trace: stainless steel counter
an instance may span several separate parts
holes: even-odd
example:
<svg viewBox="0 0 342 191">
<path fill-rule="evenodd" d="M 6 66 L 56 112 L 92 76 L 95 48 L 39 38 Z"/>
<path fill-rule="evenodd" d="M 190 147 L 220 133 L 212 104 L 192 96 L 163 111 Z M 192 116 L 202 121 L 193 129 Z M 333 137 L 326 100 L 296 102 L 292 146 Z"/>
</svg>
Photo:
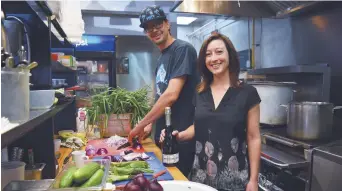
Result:
<svg viewBox="0 0 342 191">
<path fill-rule="evenodd" d="M 338 140 L 323 146 L 315 148 L 312 154 L 312 168 L 310 182 L 310 191 L 327 191 L 341 190 L 342 184 L 341 178 L 342 170 L 342 140 Z"/>
</svg>

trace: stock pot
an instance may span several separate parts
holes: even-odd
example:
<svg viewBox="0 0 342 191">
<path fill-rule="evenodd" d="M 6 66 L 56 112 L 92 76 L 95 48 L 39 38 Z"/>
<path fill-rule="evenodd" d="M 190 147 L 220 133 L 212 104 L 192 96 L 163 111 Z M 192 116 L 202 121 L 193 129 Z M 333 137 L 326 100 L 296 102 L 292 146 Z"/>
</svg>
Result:
<svg viewBox="0 0 342 191">
<path fill-rule="evenodd" d="M 286 116 L 287 118 L 286 111 L 280 105 L 289 103 L 292 99 L 294 90 L 293 91 L 293 86 L 297 83 L 291 82 L 281 82 L 259 81 L 247 82 L 256 88 L 261 99 L 260 108 L 260 123 L 270 125 L 286 125 Z"/>
<path fill-rule="evenodd" d="M 291 137 L 296 139 L 305 140 L 311 140 L 326 139 L 331 137 L 333 128 L 333 116 L 334 110 L 338 109 L 342 109 L 342 106 L 333 107 L 335 106 L 332 103 L 326 102 L 289 102 L 291 103 L 281 106 L 286 107 L 285 111 L 287 111 L 287 134 Z"/>
</svg>

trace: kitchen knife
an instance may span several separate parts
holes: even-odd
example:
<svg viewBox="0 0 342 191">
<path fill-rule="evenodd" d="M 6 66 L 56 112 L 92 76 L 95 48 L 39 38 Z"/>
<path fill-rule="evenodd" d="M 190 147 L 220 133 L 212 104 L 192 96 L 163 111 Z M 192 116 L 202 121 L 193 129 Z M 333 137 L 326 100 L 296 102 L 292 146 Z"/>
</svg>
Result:
<svg viewBox="0 0 342 191">
<path fill-rule="evenodd" d="M 120 150 L 124 148 L 130 147 L 132 145 L 128 142 L 118 147 L 117 150 Z"/>
<path fill-rule="evenodd" d="M 63 163 L 64 165 L 68 163 L 69 160 L 72 155 L 72 151 L 64 160 Z"/>
<path fill-rule="evenodd" d="M 138 139 L 139 138 L 133 138 L 132 142 L 133 140 L 133 145 L 130 144 L 130 142 L 128 142 L 118 147 L 117 150 L 122 150 L 120 149 L 126 148 L 132 146 L 133 148 L 134 145 L 138 145 L 139 144 Z"/>
</svg>

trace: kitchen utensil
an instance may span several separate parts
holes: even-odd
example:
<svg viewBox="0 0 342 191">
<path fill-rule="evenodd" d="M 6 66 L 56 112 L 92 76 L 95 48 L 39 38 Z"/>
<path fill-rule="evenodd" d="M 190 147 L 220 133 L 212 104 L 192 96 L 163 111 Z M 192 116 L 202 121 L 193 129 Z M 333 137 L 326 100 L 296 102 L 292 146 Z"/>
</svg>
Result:
<svg viewBox="0 0 342 191">
<path fill-rule="evenodd" d="M 248 82 L 248 84 L 252 85 L 256 88 L 259 95 L 261 99 L 260 108 L 260 123 L 264 124 L 273 125 L 282 125 L 286 124 L 286 111 L 279 105 L 288 103 L 292 100 L 294 89 L 293 91 L 293 86 L 297 83 L 291 82 L 280 82 L 258 81 Z"/>
<path fill-rule="evenodd" d="M 28 71 L 29 70 L 31 70 L 39 65 L 38 64 L 37 62 L 33 62 L 31 63 L 27 66 Z"/>
<path fill-rule="evenodd" d="M 19 148 L 17 147 L 13 147 L 11 152 L 11 156 L 10 160 L 13 161 L 17 161 L 17 157 Z"/>
<path fill-rule="evenodd" d="M 120 150 L 124 148 L 130 147 L 132 145 L 128 142 L 118 147 L 117 150 Z"/>
<path fill-rule="evenodd" d="M 144 173 L 144 176 L 148 179 L 152 179 L 154 174 L 156 176 L 155 179 L 157 179 L 159 181 L 170 181 L 174 180 L 173 176 L 170 173 L 158 158 L 155 154 L 154 152 L 146 152 L 146 153 L 150 158 L 147 160 L 146 161 L 150 167 L 155 173 L 156 174 Z M 127 180 L 125 181 L 114 182 L 117 187 L 118 188 L 124 187 L 130 180 Z"/>
<path fill-rule="evenodd" d="M 4 50 L 6 52 L 10 52 L 11 48 L 10 50 L 10 44 L 9 39 L 7 33 L 7 31 L 4 25 L 5 15 L 3 11 L 1 9 L 1 46 Z"/>
<path fill-rule="evenodd" d="M 153 175 L 153 179 L 155 179 L 159 177 L 160 176 L 164 175 L 167 171 L 166 169 L 164 170 L 162 170 L 154 174 Z"/>
<path fill-rule="evenodd" d="M 86 152 L 84 151 L 73 151 L 72 154 L 73 159 L 75 162 L 77 168 L 80 168 L 84 166 L 84 162 L 85 160 L 89 160 L 89 158 L 90 157 L 86 156 Z"/>
<path fill-rule="evenodd" d="M 59 150 L 61 145 L 61 139 L 54 139 L 54 148 L 56 154 Z"/>
<path fill-rule="evenodd" d="M 333 122 L 333 116 L 334 110 L 338 109 L 342 109 L 342 106 L 334 107 L 333 103 L 323 102 L 291 102 L 286 105 L 280 105 L 286 107 L 287 115 L 287 134 L 291 137 L 298 139 L 305 140 L 312 140 L 325 139 L 329 138 L 332 134 Z"/>
<path fill-rule="evenodd" d="M 10 56 L 11 57 L 9 57 L 5 60 L 6 64 L 6 67 L 9 68 L 14 68 L 14 64 L 15 66 L 14 62 L 14 58 Z"/>
<path fill-rule="evenodd" d="M 7 66 L 6 60 L 10 57 L 12 57 L 10 56 L 12 55 L 5 51 L 5 50 L 2 46 L 1 48 L 1 66 L 3 67 Z"/>
<path fill-rule="evenodd" d="M 1 116 L 8 118 L 11 123 L 19 123 L 25 121 L 29 119 L 30 95 L 29 90 L 29 80 L 31 75 L 29 71 L 20 70 L 11 68 L 6 68 L 1 71 Z"/>
<path fill-rule="evenodd" d="M 64 165 L 62 171 L 55 177 L 54 182 L 53 182 L 48 190 L 52 191 L 53 190 L 58 191 L 56 190 L 64 191 L 68 190 L 69 191 L 86 191 L 84 190 L 93 191 L 102 191 L 104 187 L 105 187 L 109 172 L 110 166 L 110 161 L 106 159 L 105 160 L 101 159 L 91 159 L 93 160 L 88 160 L 84 161 L 85 164 L 92 163 L 97 163 L 101 166 L 104 171 L 104 176 L 103 174 L 102 180 L 100 184 L 95 186 L 84 188 L 59 188 L 59 186 L 61 179 L 67 171 L 71 168 L 76 166 L 75 162 L 74 161 L 70 161 L 67 165 Z"/>
<path fill-rule="evenodd" d="M 11 182 L 5 187 L 3 191 L 44 191 L 48 190 L 49 187 L 53 182 L 55 180 L 51 179 L 46 179 L 42 180 L 31 180 L 13 181 Z"/>
<path fill-rule="evenodd" d="M 139 141 L 137 137 L 136 137 L 132 139 L 133 145 L 130 144 L 130 142 L 128 142 L 118 147 L 117 150 L 120 150 L 124 148 L 130 147 L 135 145 L 139 145 Z"/>
<path fill-rule="evenodd" d="M 72 156 L 72 152 L 64 159 L 63 163 L 64 165 L 68 163 L 71 156 Z"/>
<path fill-rule="evenodd" d="M 1 190 L 10 182 L 14 180 L 24 180 L 25 164 L 24 162 L 16 161 L 12 161 L 8 162 L 2 162 L 1 165 Z"/>
<path fill-rule="evenodd" d="M 14 161 L 21 161 L 23 159 L 23 155 L 24 151 L 22 148 L 17 147 L 13 147 L 12 150 L 11 155 L 11 159 L 9 160 Z"/>
<path fill-rule="evenodd" d="M 44 109 L 48 109 L 52 106 L 53 106 L 55 95 L 55 91 L 53 90 L 33 90 L 35 91 L 30 91 L 30 109 L 35 110 Z"/>
<path fill-rule="evenodd" d="M 28 64 L 27 57 L 27 53 L 24 46 L 21 46 L 19 50 L 18 49 L 18 54 L 20 62 L 21 62 L 26 65 L 28 65 L 27 62 Z"/>
<path fill-rule="evenodd" d="M 44 168 L 47 165 L 44 163 L 37 163 L 33 165 L 27 165 L 25 168 L 25 180 L 41 180 L 42 178 L 42 172 Z"/>
</svg>

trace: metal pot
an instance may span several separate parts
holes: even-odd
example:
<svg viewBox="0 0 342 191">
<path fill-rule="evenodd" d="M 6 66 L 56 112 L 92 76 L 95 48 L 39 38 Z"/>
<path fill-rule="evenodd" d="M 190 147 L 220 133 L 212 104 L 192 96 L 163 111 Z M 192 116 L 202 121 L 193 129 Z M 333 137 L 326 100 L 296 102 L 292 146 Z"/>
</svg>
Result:
<svg viewBox="0 0 342 191">
<path fill-rule="evenodd" d="M 248 84 L 252 85 L 256 88 L 261 99 L 260 108 L 260 123 L 264 124 L 273 125 L 286 125 L 286 111 L 279 105 L 289 103 L 292 99 L 293 95 L 293 91 L 292 86 L 297 83 L 291 82 L 272 82 L 263 81 L 259 82 L 248 82 Z"/>
<path fill-rule="evenodd" d="M 333 103 L 323 102 L 292 102 L 286 105 L 281 105 L 287 107 L 287 134 L 291 137 L 298 139 L 305 140 L 313 140 L 324 139 L 328 138 L 332 135 L 333 123 L 333 114 L 335 109 L 342 109 L 342 106 L 334 107 Z"/>
</svg>

